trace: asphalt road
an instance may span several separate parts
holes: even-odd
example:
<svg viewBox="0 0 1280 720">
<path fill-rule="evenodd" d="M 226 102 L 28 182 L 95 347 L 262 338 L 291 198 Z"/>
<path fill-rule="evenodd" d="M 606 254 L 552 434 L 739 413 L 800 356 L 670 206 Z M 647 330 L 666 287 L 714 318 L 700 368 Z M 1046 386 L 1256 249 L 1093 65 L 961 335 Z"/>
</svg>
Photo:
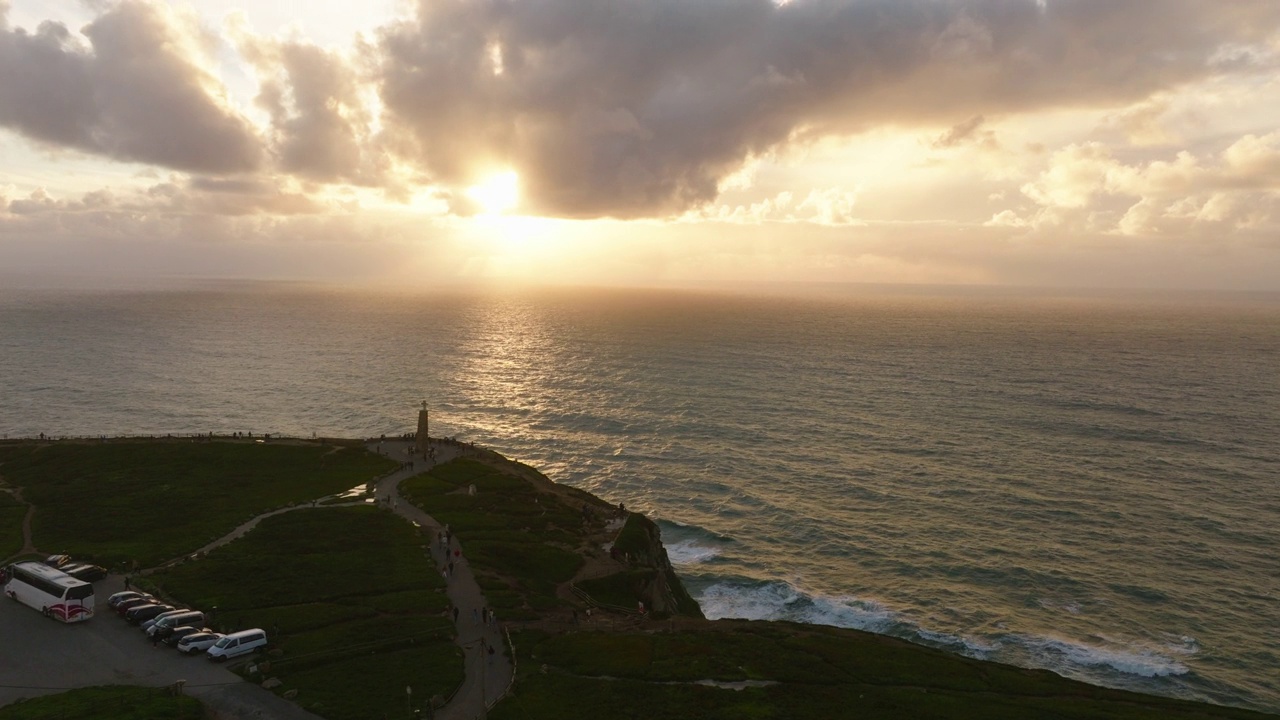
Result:
<svg viewBox="0 0 1280 720">
<path fill-rule="evenodd" d="M 202 655 L 187 656 L 161 643 L 154 648 L 139 629 L 119 618 L 105 605 L 108 595 L 123 589 L 123 579 L 114 575 L 95 584 L 96 611 L 93 620 L 67 624 L 43 617 L 38 611 L 6 598 L 0 598 L 0 707 L 24 698 L 61 692 L 72 688 L 115 684 L 163 687 L 185 679 L 187 692 L 205 702 L 219 719 L 279 718 L 283 720 L 317 720 L 317 717 L 255 685 L 246 683 L 223 666 L 207 661 Z"/>
</svg>

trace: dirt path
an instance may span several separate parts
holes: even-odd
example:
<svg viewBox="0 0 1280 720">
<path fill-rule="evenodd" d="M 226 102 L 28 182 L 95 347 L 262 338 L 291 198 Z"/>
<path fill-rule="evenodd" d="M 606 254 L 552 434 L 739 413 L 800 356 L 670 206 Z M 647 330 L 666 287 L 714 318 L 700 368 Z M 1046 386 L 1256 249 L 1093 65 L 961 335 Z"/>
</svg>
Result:
<svg viewBox="0 0 1280 720">
<path fill-rule="evenodd" d="M 22 522 L 22 528 L 23 544 L 21 549 L 14 557 L 38 553 L 32 541 L 32 523 L 36 509 L 34 505 L 26 502 L 23 498 L 21 488 L 0 487 L 0 492 L 5 492 L 13 496 L 16 501 L 26 505 L 27 509 Z"/>
<path fill-rule="evenodd" d="M 196 550 L 165 562 L 156 567 L 141 571 L 143 574 L 169 566 L 194 556 L 203 555 L 216 548 L 220 547 L 240 538 L 253 529 L 264 519 L 289 512 L 317 507 L 341 507 L 367 504 L 363 499 L 340 503 L 332 503 L 321 505 L 319 503 L 333 496 L 328 496 L 324 498 L 319 498 L 313 503 L 307 503 L 281 508 L 264 513 L 254 517 L 234 529 L 227 534 Z"/>
</svg>

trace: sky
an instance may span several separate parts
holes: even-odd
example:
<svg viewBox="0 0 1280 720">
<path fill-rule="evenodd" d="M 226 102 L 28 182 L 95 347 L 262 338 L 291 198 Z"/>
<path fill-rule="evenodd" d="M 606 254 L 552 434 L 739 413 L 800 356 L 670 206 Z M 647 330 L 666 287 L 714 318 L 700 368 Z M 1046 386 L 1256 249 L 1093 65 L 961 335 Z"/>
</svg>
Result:
<svg viewBox="0 0 1280 720">
<path fill-rule="evenodd" d="M 608 285 L 833 282 L 1280 291 L 1280 1 L 1264 0 L 386 0 L 285 2 L 210 0 L 0 0 L 0 279 L 54 275 L 93 278 L 256 278 L 425 287 L 454 282 L 499 281 Z"/>
</svg>

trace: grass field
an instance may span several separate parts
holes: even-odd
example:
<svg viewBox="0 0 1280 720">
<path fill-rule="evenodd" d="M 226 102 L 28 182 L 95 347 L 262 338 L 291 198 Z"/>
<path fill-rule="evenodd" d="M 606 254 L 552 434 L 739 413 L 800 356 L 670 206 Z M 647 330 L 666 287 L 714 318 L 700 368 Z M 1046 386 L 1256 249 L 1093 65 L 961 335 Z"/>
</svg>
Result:
<svg viewBox="0 0 1280 720">
<path fill-rule="evenodd" d="M 13 556 L 21 550 L 23 545 L 22 522 L 26 512 L 26 506 L 18 502 L 10 493 L 0 492 L 0 560 Z"/>
<path fill-rule="evenodd" d="M 210 610 L 216 607 L 212 623 L 222 631 L 263 627 L 272 643 L 268 674 L 284 681 L 280 693 L 298 689 L 297 703 L 333 720 L 358 720 L 406 710 L 405 686 L 411 686 L 424 702 L 434 695 L 446 695 L 463 679 L 462 658 L 452 642 L 453 624 L 447 617 L 443 582 L 427 553 L 427 538 L 406 521 L 372 506 L 306 508 L 268 518 L 244 537 L 197 559 L 146 577 L 165 594 L 193 607 Z"/>
<path fill-rule="evenodd" d="M 206 717 L 201 702 L 186 696 L 174 696 L 166 689 L 125 686 L 101 686 L 74 690 L 55 695 L 43 696 L 25 700 L 0 708 L 0 720 L 199 720 Z"/>
<path fill-rule="evenodd" d="M 571 579 L 583 561 L 575 551 L 581 537 L 582 515 L 566 504 L 540 493 L 532 483 L 474 460 L 466 459 L 448 463 L 401 483 L 401 492 L 408 500 L 451 528 L 464 544 L 470 564 L 490 604 L 505 619 L 535 619 L 540 611 L 559 606 L 563 602 L 556 597 L 556 585 Z M 474 484 L 478 493 L 472 497 L 466 490 Z"/>
<path fill-rule="evenodd" d="M 673 633 L 615 634 L 585 632 L 554 636 L 528 631 L 513 637 L 520 660 L 520 675 L 515 694 L 489 714 L 493 720 L 549 720 L 563 717 L 568 697 L 578 717 L 660 720 L 764 718 L 818 720 L 841 717 L 980 720 L 1024 718 L 1182 720 L 1268 717 L 1257 713 L 1112 690 L 1067 680 L 1051 673 L 972 660 L 885 637 L 837 629 L 776 623 L 719 622 L 685 626 Z M 698 681 L 751 682 L 740 689 L 712 686 Z"/>
<path fill-rule="evenodd" d="M 309 500 L 359 485 L 396 467 L 394 462 L 362 449 L 314 445 L 176 441 L 63 443 L 40 446 L 22 445 L 0 447 L 0 473 L 10 485 L 23 488 L 24 497 L 38 508 L 33 527 L 34 544 L 44 552 L 64 552 L 114 568 L 133 561 L 145 568 L 192 551 L 233 529 L 236 525 L 265 510 Z"/>
</svg>

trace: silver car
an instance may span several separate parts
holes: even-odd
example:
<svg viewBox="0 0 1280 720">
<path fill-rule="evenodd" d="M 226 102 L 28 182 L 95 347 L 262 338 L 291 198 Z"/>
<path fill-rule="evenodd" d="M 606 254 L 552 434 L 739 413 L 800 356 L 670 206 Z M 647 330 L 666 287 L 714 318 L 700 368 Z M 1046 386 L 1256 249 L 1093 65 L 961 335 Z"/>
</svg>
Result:
<svg viewBox="0 0 1280 720">
<path fill-rule="evenodd" d="M 189 654 L 205 651 L 224 636 L 223 634 L 210 632 L 199 632 L 183 637 L 177 644 L 177 649 L 184 653 Z"/>
</svg>

